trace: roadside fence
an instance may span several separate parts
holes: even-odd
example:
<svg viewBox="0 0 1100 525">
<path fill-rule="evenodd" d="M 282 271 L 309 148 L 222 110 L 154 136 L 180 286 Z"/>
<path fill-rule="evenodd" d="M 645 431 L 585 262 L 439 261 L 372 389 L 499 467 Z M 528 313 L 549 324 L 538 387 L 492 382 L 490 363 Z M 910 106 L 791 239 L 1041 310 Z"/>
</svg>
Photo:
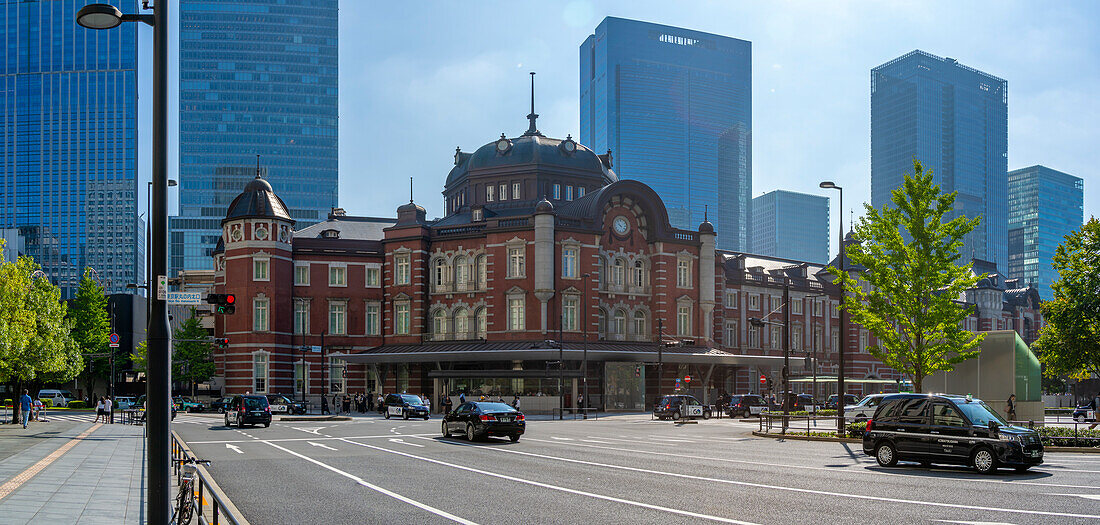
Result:
<svg viewBox="0 0 1100 525">
<path fill-rule="evenodd" d="M 198 518 L 199 525 L 218 525 L 224 523 L 234 525 L 250 525 L 214 481 L 203 465 L 195 464 L 196 470 L 195 490 L 197 491 L 195 500 L 196 510 L 195 514 Z M 176 477 L 177 487 L 180 481 L 181 469 L 181 460 L 191 459 L 195 458 L 186 444 L 175 431 L 172 431 L 172 446 L 171 446 L 173 473 Z"/>
</svg>

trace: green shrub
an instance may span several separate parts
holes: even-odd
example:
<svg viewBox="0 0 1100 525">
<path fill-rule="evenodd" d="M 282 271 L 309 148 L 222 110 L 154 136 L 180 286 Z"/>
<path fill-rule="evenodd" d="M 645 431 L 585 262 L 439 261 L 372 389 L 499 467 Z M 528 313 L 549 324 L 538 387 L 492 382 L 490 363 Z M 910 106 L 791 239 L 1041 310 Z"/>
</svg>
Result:
<svg viewBox="0 0 1100 525">
<path fill-rule="evenodd" d="M 866 431 L 867 423 L 866 421 L 850 422 L 846 426 L 848 436 L 853 437 L 857 437 L 861 438 Z"/>
<path fill-rule="evenodd" d="M 1076 430 L 1076 437 L 1081 438 L 1094 438 L 1082 440 L 1074 439 L 1075 435 L 1074 428 L 1070 427 L 1046 426 L 1035 428 L 1040 435 L 1044 446 L 1067 446 L 1090 447 L 1100 447 L 1100 429 L 1090 429 L 1079 426 Z"/>
<path fill-rule="evenodd" d="M 803 410 L 791 411 L 788 415 L 795 416 L 810 416 L 815 415 L 819 417 L 835 417 L 837 414 L 836 410 L 818 410 L 816 413 Z M 782 416 L 783 414 L 782 410 L 774 410 L 772 411 L 765 411 L 764 414 L 775 416 Z"/>
<path fill-rule="evenodd" d="M 53 402 L 52 399 L 42 399 L 41 402 L 42 402 L 44 407 L 49 408 L 53 406 Z"/>
<path fill-rule="evenodd" d="M 85 401 L 78 400 L 74 400 L 67 403 L 67 408 L 72 409 L 82 409 L 87 408 Z"/>
</svg>

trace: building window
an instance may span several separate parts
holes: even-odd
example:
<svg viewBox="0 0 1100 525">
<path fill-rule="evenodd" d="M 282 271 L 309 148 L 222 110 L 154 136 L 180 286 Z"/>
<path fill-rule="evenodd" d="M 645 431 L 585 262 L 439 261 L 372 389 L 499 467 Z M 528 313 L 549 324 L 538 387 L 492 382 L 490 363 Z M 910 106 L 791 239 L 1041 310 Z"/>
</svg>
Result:
<svg viewBox="0 0 1100 525">
<path fill-rule="evenodd" d="M 346 385 L 346 368 L 339 358 L 334 357 L 330 357 L 329 362 L 330 372 L 329 376 L 330 380 L 330 393 L 340 393 L 344 392 Z"/>
<path fill-rule="evenodd" d="M 524 248 L 508 248 L 508 258 L 509 262 L 508 267 L 508 277 L 525 277 L 525 261 Z"/>
<path fill-rule="evenodd" d="M 606 267 L 606 260 L 600 255 L 597 260 L 597 283 L 598 289 L 603 290 L 607 288 Z"/>
<path fill-rule="evenodd" d="M 726 308 L 737 308 L 737 290 L 730 290 L 726 289 L 724 296 L 724 304 Z"/>
<path fill-rule="evenodd" d="M 368 287 L 375 288 L 380 287 L 381 275 L 381 267 L 367 267 L 365 273 L 365 286 Z"/>
<path fill-rule="evenodd" d="M 831 352 L 838 352 L 839 348 L 839 332 L 834 329 L 831 334 Z"/>
<path fill-rule="evenodd" d="M 471 211 L 471 218 L 473 222 L 478 222 L 482 221 L 483 217 L 483 213 L 481 208 L 476 208 Z"/>
<path fill-rule="evenodd" d="M 460 307 L 455 310 L 454 317 L 454 323 L 456 339 L 467 339 L 469 336 L 470 328 L 469 311 L 465 308 Z"/>
<path fill-rule="evenodd" d="M 396 264 L 395 279 L 397 285 L 406 285 L 410 284 L 410 262 L 409 255 L 399 255 L 395 257 Z"/>
<path fill-rule="evenodd" d="M 813 342 L 813 346 L 812 350 L 816 351 L 822 349 L 822 329 L 820 325 L 815 325 L 814 330 Z"/>
<path fill-rule="evenodd" d="M 500 184 L 499 187 L 499 200 L 504 201 L 508 199 L 507 192 L 507 185 L 505 184 Z"/>
<path fill-rule="evenodd" d="M 380 332 L 380 304 L 371 302 L 373 303 L 367 303 L 365 307 L 365 335 L 378 335 Z"/>
<path fill-rule="evenodd" d="M 486 201 L 491 203 L 494 199 L 494 186 L 490 184 L 486 186 Z"/>
<path fill-rule="evenodd" d="M 268 367 L 268 354 L 263 351 L 253 352 L 253 379 L 252 392 L 258 394 L 262 394 L 267 392 L 269 380 Z"/>
<path fill-rule="evenodd" d="M 329 333 L 335 335 L 342 335 L 346 334 L 346 321 L 347 307 L 346 302 L 340 301 L 334 301 L 329 303 Z"/>
<path fill-rule="evenodd" d="M 791 350 L 799 351 L 802 349 L 803 333 L 803 326 L 796 325 L 791 327 L 791 342 L 790 346 Z"/>
<path fill-rule="evenodd" d="M 445 283 L 446 267 L 445 262 L 442 258 L 438 258 L 433 261 L 432 283 L 433 287 L 433 291 L 442 291 Z"/>
<path fill-rule="evenodd" d="M 294 303 L 294 334 L 309 334 L 309 309 L 310 305 L 309 301 L 301 299 L 296 299 Z"/>
<path fill-rule="evenodd" d="M 621 309 L 617 309 L 613 312 L 611 331 L 612 335 L 615 339 L 622 339 L 626 331 L 626 313 Z"/>
<path fill-rule="evenodd" d="M 803 315 L 803 301 L 800 297 L 791 299 L 792 315 Z"/>
<path fill-rule="evenodd" d="M 585 187 L 581 186 L 577 186 L 577 197 L 578 199 L 584 196 L 585 194 Z"/>
<path fill-rule="evenodd" d="M 570 185 L 566 185 L 566 200 L 569 201 L 573 201 L 574 187 Z"/>
<path fill-rule="evenodd" d="M 758 327 L 750 325 L 748 327 L 748 346 L 751 348 L 760 348 L 759 334 Z"/>
<path fill-rule="evenodd" d="M 597 313 L 598 318 L 597 321 L 597 331 L 599 340 L 606 339 L 607 335 L 607 315 L 604 309 L 600 308 Z"/>
<path fill-rule="evenodd" d="M 632 278 L 632 284 L 638 288 L 643 288 L 646 284 L 646 277 L 645 266 L 643 262 L 639 260 L 634 263 Z"/>
<path fill-rule="evenodd" d="M 770 344 L 772 349 L 779 349 L 782 347 L 781 342 L 782 336 L 782 332 L 781 327 L 773 326 L 771 329 L 771 335 Z"/>
<path fill-rule="evenodd" d="M 748 309 L 753 310 L 760 311 L 760 294 L 748 294 Z"/>
<path fill-rule="evenodd" d="M 466 257 L 462 256 L 459 256 L 454 259 L 454 272 L 455 274 L 454 287 L 456 291 L 465 291 L 467 287 L 469 267 L 468 266 Z"/>
<path fill-rule="evenodd" d="M 577 258 L 578 248 L 563 248 L 562 253 L 562 277 L 567 278 L 577 278 Z"/>
<path fill-rule="evenodd" d="M 262 259 L 258 258 L 253 260 L 253 281 L 269 281 L 269 259 L 264 258 Z"/>
<path fill-rule="evenodd" d="M 865 330 L 861 330 L 859 337 L 859 346 L 858 351 L 862 353 L 867 351 L 868 343 L 868 332 Z"/>
<path fill-rule="evenodd" d="M 691 307 L 687 305 L 680 305 L 677 309 L 677 335 L 682 336 L 692 336 L 691 313 Z"/>
<path fill-rule="evenodd" d="M 339 266 L 329 265 L 329 286 L 342 287 L 346 286 L 346 266 Z"/>
<path fill-rule="evenodd" d="M 553 199 L 558 200 L 562 199 L 561 198 L 561 185 L 559 184 L 553 184 Z"/>
<path fill-rule="evenodd" d="M 268 309 L 269 301 L 265 298 L 256 298 L 253 303 L 253 331 L 268 331 L 269 327 L 268 316 Z"/>
<path fill-rule="evenodd" d="M 737 346 L 738 333 L 737 332 L 738 325 L 737 321 L 727 321 L 725 324 L 725 331 L 724 338 L 726 346 L 733 347 Z"/>
<path fill-rule="evenodd" d="M 445 339 L 446 331 L 446 312 L 442 309 L 436 309 L 432 314 L 432 335 L 435 340 L 441 340 Z"/>
<path fill-rule="evenodd" d="M 639 340 L 643 340 L 648 336 L 647 323 L 647 318 L 645 312 L 641 311 L 635 311 L 633 318 L 633 333 Z"/>
<path fill-rule="evenodd" d="M 840 309 L 838 305 L 838 303 L 832 302 L 830 302 L 831 317 L 834 318 L 838 318 Z"/>
<path fill-rule="evenodd" d="M 487 315 L 486 308 L 479 308 L 476 312 L 476 336 L 480 339 L 485 339 L 487 336 Z"/>
<path fill-rule="evenodd" d="M 573 296 L 567 296 L 563 298 L 562 313 L 562 330 L 567 331 L 577 331 L 578 311 L 579 301 L 577 297 Z"/>
<path fill-rule="evenodd" d="M 822 301 L 819 299 L 814 299 L 812 306 L 812 315 L 816 317 L 822 316 Z"/>
<path fill-rule="evenodd" d="M 475 260 L 475 269 L 478 289 L 483 290 L 487 288 L 487 263 L 485 255 L 478 255 Z"/>
<path fill-rule="evenodd" d="M 303 264 L 299 265 L 295 265 L 294 284 L 300 286 L 308 286 L 310 283 L 310 266 L 307 264 Z"/>
<path fill-rule="evenodd" d="M 517 182 L 513 182 L 512 187 L 512 200 L 516 200 L 520 199 L 521 195 L 520 186 L 521 188 L 521 183 Z"/>
<path fill-rule="evenodd" d="M 309 363 L 302 361 L 298 361 L 295 365 L 294 373 L 295 383 L 295 394 L 308 394 L 309 390 Z"/>
<path fill-rule="evenodd" d="M 409 334 L 410 324 L 410 304 L 405 302 L 395 304 L 395 324 L 394 333 L 397 335 L 405 335 Z"/>
<path fill-rule="evenodd" d="M 772 295 L 774 296 L 770 296 L 769 309 L 773 312 L 778 311 L 782 306 L 781 297 Z"/>
<path fill-rule="evenodd" d="M 685 258 L 680 258 L 677 262 L 677 286 L 681 288 L 692 288 L 691 277 L 691 264 L 689 260 Z"/>
<path fill-rule="evenodd" d="M 525 317 L 524 300 L 521 296 L 517 298 L 508 298 L 509 331 L 521 331 L 525 329 Z"/>
<path fill-rule="evenodd" d="M 620 287 L 623 285 L 623 281 L 625 269 L 625 261 L 620 258 L 616 258 L 613 262 L 611 270 L 611 284 L 615 287 Z"/>
</svg>

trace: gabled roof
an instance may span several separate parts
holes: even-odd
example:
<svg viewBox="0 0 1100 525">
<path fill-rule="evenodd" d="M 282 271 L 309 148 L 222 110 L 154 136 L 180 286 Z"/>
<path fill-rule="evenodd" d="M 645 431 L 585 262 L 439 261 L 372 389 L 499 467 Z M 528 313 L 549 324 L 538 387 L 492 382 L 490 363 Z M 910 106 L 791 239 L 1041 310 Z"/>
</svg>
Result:
<svg viewBox="0 0 1100 525">
<path fill-rule="evenodd" d="M 382 240 L 384 236 L 384 229 L 396 224 L 396 219 L 388 218 L 342 216 L 331 217 L 327 220 L 304 228 L 293 233 L 295 240 L 310 238 L 326 238 L 324 232 L 332 230 L 338 234 L 335 238 L 349 240 Z"/>
</svg>

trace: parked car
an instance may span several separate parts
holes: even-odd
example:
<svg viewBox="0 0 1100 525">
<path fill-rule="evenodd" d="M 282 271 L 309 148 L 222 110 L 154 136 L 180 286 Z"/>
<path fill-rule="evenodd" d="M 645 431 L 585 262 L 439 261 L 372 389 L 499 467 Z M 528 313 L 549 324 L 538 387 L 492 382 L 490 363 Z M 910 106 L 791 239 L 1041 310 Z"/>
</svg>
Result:
<svg viewBox="0 0 1100 525">
<path fill-rule="evenodd" d="M 1011 467 L 1021 472 L 1042 463 L 1044 451 L 1039 434 L 1034 430 L 1009 424 L 981 400 L 969 396 L 916 394 L 891 394 L 884 398 L 867 426 L 863 439 L 863 449 L 866 454 L 873 455 L 881 466 L 893 466 L 899 461 L 917 461 L 924 465 L 939 463 L 970 465 L 982 474 L 994 473 L 1001 466 Z"/>
<path fill-rule="evenodd" d="M 830 410 L 837 410 L 838 406 L 837 407 L 838 394 L 833 394 L 828 397 L 823 409 Z M 845 406 L 849 405 L 853 405 L 859 402 L 859 398 L 852 394 L 845 394 Z"/>
<path fill-rule="evenodd" d="M 732 418 L 739 415 L 746 418 L 754 415 L 758 415 L 768 408 L 768 404 L 760 395 L 754 394 L 731 395 L 729 403 L 726 408 L 727 415 Z"/>
<path fill-rule="evenodd" d="M 682 418 L 689 418 L 700 417 L 708 420 L 711 416 L 711 411 L 710 407 L 702 404 L 693 396 L 689 395 L 667 395 L 658 398 L 654 405 L 653 412 L 654 416 L 662 420 L 667 419 L 678 420 Z"/>
<path fill-rule="evenodd" d="M 133 408 L 138 408 L 136 402 L 136 398 L 128 396 L 119 396 L 114 399 L 115 406 L 116 409 L 121 410 Z"/>
<path fill-rule="evenodd" d="M 268 428 L 272 422 L 271 408 L 267 397 L 263 395 L 236 395 L 230 402 L 229 408 L 224 415 L 225 427 L 235 425 L 240 428 L 246 425 L 252 425 L 261 424 Z"/>
<path fill-rule="evenodd" d="M 38 393 L 36 399 L 41 399 L 44 403 L 48 401 L 52 407 L 66 407 L 69 401 L 75 400 L 75 398 L 70 391 L 61 389 L 41 389 Z"/>
<path fill-rule="evenodd" d="M 813 411 L 815 404 L 813 397 L 809 394 L 796 394 L 792 392 L 786 392 L 785 395 L 790 411 Z M 783 410 L 783 406 L 781 403 L 779 406 L 773 407 L 774 410 Z M 782 392 L 779 396 L 783 396 Z"/>
<path fill-rule="evenodd" d="M 873 416 L 878 406 L 890 394 L 873 394 L 865 397 L 857 403 L 845 407 L 844 414 L 846 418 L 857 420 L 867 419 Z"/>
<path fill-rule="evenodd" d="M 269 394 L 267 396 L 273 413 L 302 414 L 306 414 L 306 405 L 304 402 L 296 401 L 287 396 L 279 394 Z"/>
<path fill-rule="evenodd" d="M 147 399 L 146 393 L 137 397 L 136 404 L 137 407 L 143 409 L 147 409 L 146 403 Z M 173 398 L 171 405 L 171 419 L 174 420 L 177 414 L 177 406 Z"/>
<path fill-rule="evenodd" d="M 222 397 L 215 401 L 211 405 L 211 411 L 220 413 L 224 413 L 230 405 L 232 398 L 231 396 L 225 396 L 227 397 Z"/>
<path fill-rule="evenodd" d="M 1093 422 L 1097 422 L 1097 407 L 1100 406 L 1100 397 L 1098 397 L 1089 402 L 1077 405 L 1073 413 L 1073 420 L 1080 423 Z"/>
<path fill-rule="evenodd" d="M 444 416 L 442 423 L 442 433 L 444 437 L 449 437 L 453 434 L 461 434 L 471 441 L 491 436 L 506 436 L 513 442 L 517 442 L 525 431 L 525 417 L 523 413 L 504 403 L 494 402 L 467 402 L 462 404 L 456 409 Z"/>
<path fill-rule="evenodd" d="M 428 409 L 423 400 L 418 396 L 411 394 L 388 394 L 384 400 L 384 416 L 387 420 L 391 417 L 402 417 L 407 420 L 411 417 L 421 417 L 426 420 L 430 417 Z"/>
<path fill-rule="evenodd" d="M 189 397 L 184 396 L 182 397 L 178 397 L 173 400 L 174 407 L 178 410 L 182 410 L 186 412 L 203 412 L 206 410 L 206 406 L 199 401 L 193 400 Z"/>
</svg>

